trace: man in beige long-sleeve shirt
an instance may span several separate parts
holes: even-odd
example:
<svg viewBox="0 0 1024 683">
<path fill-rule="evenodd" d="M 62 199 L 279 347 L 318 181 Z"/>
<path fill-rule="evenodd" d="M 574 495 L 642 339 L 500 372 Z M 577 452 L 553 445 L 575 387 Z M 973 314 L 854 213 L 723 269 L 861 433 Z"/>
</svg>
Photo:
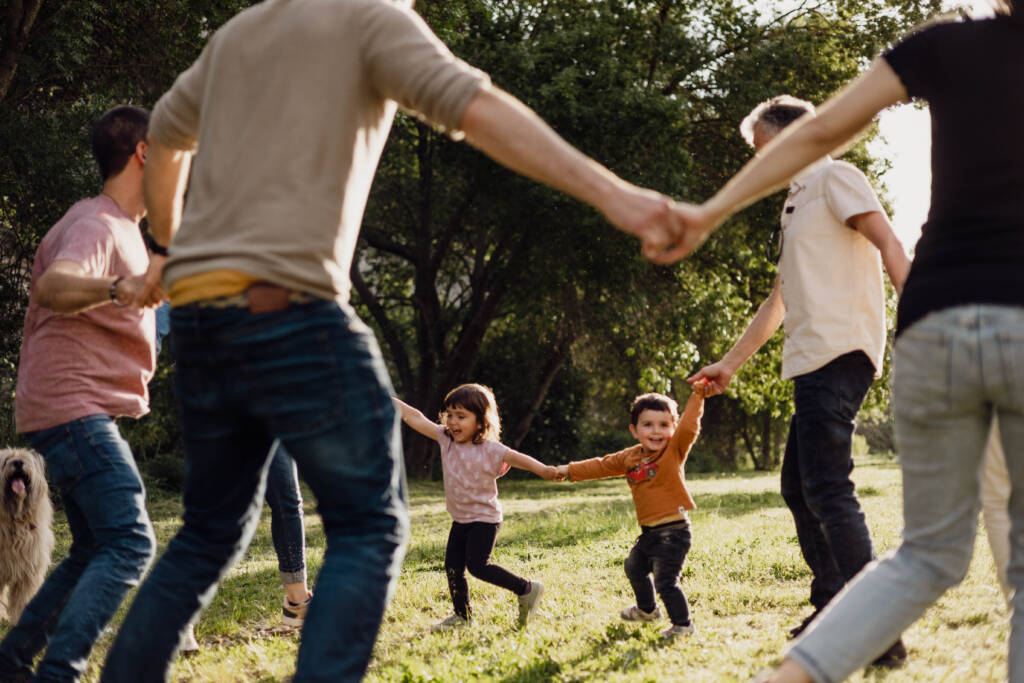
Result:
<svg viewBox="0 0 1024 683">
<path fill-rule="evenodd" d="M 183 628 L 212 597 L 216 584 L 248 544 L 257 523 L 270 443 L 279 437 L 316 495 L 327 539 L 325 556 L 303 632 L 295 680 L 354 680 L 362 677 L 403 556 L 408 527 L 399 439 L 386 371 L 373 337 L 348 308 L 349 270 L 368 191 L 397 105 L 469 140 L 502 164 L 594 205 L 617 227 L 655 245 L 675 229 L 675 206 L 667 197 L 630 185 L 570 147 L 519 101 L 491 86 L 486 75 L 456 59 L 407 5 L 381 0 L 268 0 L 235 16 L 212 37 L 201 56 L 160 100 L 153 111 L 145 190 L 152 234 L 159 246 L 171 244 L 169 259 L 154 256 L 147 290 L 135 301 L 141 305 L 162 297 L 160 274 L 171 300 L 187 464 L 184 525 L 141 590 L 109 655 L 103 681 L 163 680 Z M 182 197 L 193 152 L 189 202 L 182 217 Z"/>
</svg>

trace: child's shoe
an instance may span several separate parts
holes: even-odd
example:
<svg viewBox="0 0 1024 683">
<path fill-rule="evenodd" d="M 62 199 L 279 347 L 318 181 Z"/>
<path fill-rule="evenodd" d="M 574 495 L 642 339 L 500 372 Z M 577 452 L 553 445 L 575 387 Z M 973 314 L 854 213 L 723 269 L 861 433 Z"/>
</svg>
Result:
<svg viewBox="0 0 1024 683">
<path fill-rule="evenodd" d="M 443 632 L 457 628 L 461 628 L 469 623 L 468 620 L 456 614 L 453 614 L 443 620 L 434 624 L 430 630 L 433 633 Z"/>
<path fill-rule="evenodd" d="M 648 622 L 660 618 L 661 614 L 659 609 L 656 605 L 654 610 L 650 612 L 646 612 L 642 610 L 637 606 L 633 605 L 622 610 L 620 615 L 623 620 L 630 621 L 635 621 Z"/>
<path fill-rule="evenodd" d="M 691 635 L 695 633 L 695 627 L 692 623 L 685 625 L 673 625 L 661 633 L 661 637 L 664 639 L 671 639 L 681 635 Z"/>
<path fill-rule="evenodd" d="M 305 601 L 299 604 L 292 603 L 285 594 L 283 599 L 282 608 L 282 623 L 287 626 L 298 629 L 302 628 L 309 604 L 312 596 L 308 597 Z"/>
<path fill-rule="evenodd" d="M 540 581 L 529 581 L 529 591 L 525 594 L 518 597 L 519 609 L 518 623 L 519 627 L 524 627 L 531 616 L 535 612 L 543 591 L 543 587 Z"/>
</svg>

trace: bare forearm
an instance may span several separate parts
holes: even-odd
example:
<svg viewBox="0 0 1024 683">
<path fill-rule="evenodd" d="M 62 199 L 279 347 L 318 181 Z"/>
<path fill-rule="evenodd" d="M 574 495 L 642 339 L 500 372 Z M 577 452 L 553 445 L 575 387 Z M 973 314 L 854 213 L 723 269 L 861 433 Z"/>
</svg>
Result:
<svg viewBox="0 0 1024 683">
<path fill-rule="evenodd" d="M 823 105 L 816 116 L 791 125 L 778 136 L 711 199 L 704 204 L 704 209 L 719 223 L 730 215 L 782 186 L 799 171 L 816 160 L 845 145 L 870 123 L 876 113 L 886 107 L 906 99 L 906 92 L 901 82 L 884 59 L 877 59 L 868 70 Z"/>
<path fill-rule="evenodd" d="M 393 404 L 397 408 L 401 415 L 402 420 L 411 428 L 421 434 L 430 438 L 436 438 L 436 425 L 430 420 L 419 410 L 405 403 L 398 398 L 392 397 Z"/>
<path fill-rule="evenodd" d="M 191 155 L 187 152 L 166 147 L 150 140 L 147 162 L 143 178 L 143 189 L 148 215 L 150 233 L 158 245 L 165 246 L 169 245 L 180 224 L 185 188 L 187 184 Z"/>
<path fill-rule="evenodd" d="M 100 277 L 83 274 L 74 274 L 59 272 L 47 272 L 38 281 L 36 287 L 36 297 L 39 305 L 59 313 L 77 313 L 111 302 L 110 288 L 117 278 L 113 276 L 104 276 Z"/>
<path fill-rule="evenodd" d="M 901 295 L 909 272 L 911 263 L 900 241 L 895 239 L 881 252 L 882 256 L 883 264 L 897 294 Z"/>
<path fill-rule="evenodd" d="M 467 107 L 463 117 L 462 126 L 470 143 L 500 163 L 521 174 L 551 186 L 587 203 L 598 205 L 621 181 L 613 174 L 572 147 L 531 110 L 514 97 L 497 88 L 490 88 L 479 92 Z"/>
<path fill-rule="evenodd" d="M 517 468 L 526 470 L 543 477 L 546 472 L 550 467 L 531 456 L 516 451 L 512 451 L 507 454 L 505 459 L 508 464 Z"/>
<path fill-rule="evenodd" d="M 723 357 L 722 362 L 728 365 L 732 373 L 736 372 L 746 361 L 764 345 L 778 329 L 782 322 L 785 314 L 785 309 L 782 302 L 780 286 L 777 280 L 773 291 L 762 304 L 744 332 L 727 354 Z"/>
</svg>

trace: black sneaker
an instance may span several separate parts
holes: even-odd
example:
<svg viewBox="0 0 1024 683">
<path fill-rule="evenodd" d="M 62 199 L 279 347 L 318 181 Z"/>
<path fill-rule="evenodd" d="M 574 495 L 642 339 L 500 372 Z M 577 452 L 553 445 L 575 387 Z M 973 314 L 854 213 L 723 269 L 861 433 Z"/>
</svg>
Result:
<svg viewBox="0 0 1024 683">
<path fill-rule="evenodd" d="M 817 608 L 813 613 L 808 616 L 798 625 L 789 630 L 789 638 L 793 639 L 800 635 L 803 631 L 807 629 L 820 612 Z"/>
<path fill-rule="evenodd" d="M 901 639 L 898 640 L 876 659 L 871 662 L 870 667 L 877 667 L 887 669 L 894 669 L 902 667 L 906 664 L 908 657 L 908 653 Z"/>
</svg>

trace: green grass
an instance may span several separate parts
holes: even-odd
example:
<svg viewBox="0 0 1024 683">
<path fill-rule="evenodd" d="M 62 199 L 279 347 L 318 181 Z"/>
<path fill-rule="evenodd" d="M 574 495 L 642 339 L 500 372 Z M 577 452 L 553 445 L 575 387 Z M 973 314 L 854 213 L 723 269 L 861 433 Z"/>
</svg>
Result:
<svg viewBox="0 0 1024 683">
<path fill-rule="evenodd" d="M 692 514 L 694 542 L 681 578 L 698 630 L 697 635 L 668 644 L 659 642 L 660 624 L 633 625 L 618 619 L 619 609 L 634 602 L 621 564 L 638 531 L 627 485 L 619 479 L 579 484 L 512 481 L 500 483 L 506 518 L 492 559 L 512 571 L 545 582 L 546 592 L 537 615 L 524 632 L 515 629 L 516 603 L 508 592 L 469 578 L 475 617 L 471 627 L 434 635 L 429 627 L 452 610 L 441 566 L 449 522 L 440 482 L 412 484 L 412 538 L 394 601 L 388 609 L 368 676 L 369 681 L 432 681 L 744 681 L 760 669 L 777 662 L 786 644 L 785 632 L 810 611 L 806 598 L 810 577 L 799 552 L 790 515 L 778 493 L 778 474 L 692 476 L 691 488 L 700 508 Z M 175 681 L 285 681 L 293 669 L 299 637 L 277 630 L 281 591 L 266 517 L 250 550 L 228 578 L 196 629 L 203 651 L 176 663 L 172 676 Z M 853 681 L 995 681 L 1005 679 L 1006 614 L 982 530 L 970 574 L 904 635 L 912 661 L 903 671 L 858 674 Z M 877 551 L 884 552 L 896 545 L 901 527 L 899 470 L 887 460 L 861 461 L 855 474 Z M 177 528 L 178 500 L 158 493 L 149 504 L 162 545 Z M 308 561 L 314 577 L 321 561 L 324 540 L 311 500 L 307 498 Z M 105 635 L 94 651 L 86 681 L 94 681 L 111 637 Z M 67 528 L 58 525 L 59 553 L 66 552 Z"/>
</svg>

